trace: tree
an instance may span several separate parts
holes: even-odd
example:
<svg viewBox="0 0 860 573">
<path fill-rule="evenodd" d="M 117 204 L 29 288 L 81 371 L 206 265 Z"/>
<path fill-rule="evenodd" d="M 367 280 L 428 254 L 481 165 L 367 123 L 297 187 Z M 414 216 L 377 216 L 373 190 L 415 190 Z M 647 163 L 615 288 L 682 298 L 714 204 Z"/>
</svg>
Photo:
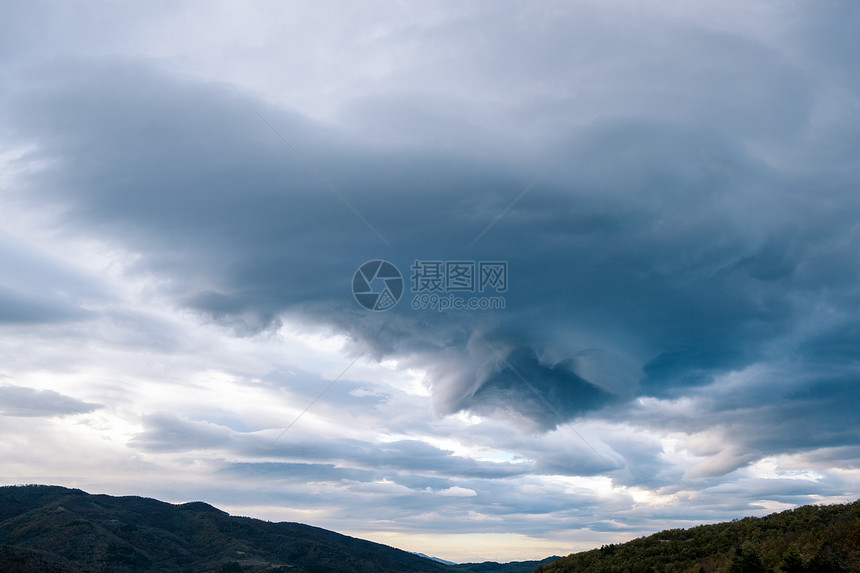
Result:
<svg viewBox="0 0 860 573">
<path fill-rule="evenodd" d="M 829 544 L 825 544 L 809 562 L 807 566 L 807 570 L 817 573 L 841 573 L 846 570 L 840 563 L 839 558 Z"/>
<path fill-rule="evenodd" d="M 744 551 L 740 548 L 729 566 L 728 573 L 768 573 L 758 554 L 752 550 Z"/>
<path fill-rule="evenodd" d="M 803 562 L 802 558 L 795 552 L 791 550 L 783 559 L 780 569 L 786 573 L 806 573 L 807 569 Z"/>
</svg>

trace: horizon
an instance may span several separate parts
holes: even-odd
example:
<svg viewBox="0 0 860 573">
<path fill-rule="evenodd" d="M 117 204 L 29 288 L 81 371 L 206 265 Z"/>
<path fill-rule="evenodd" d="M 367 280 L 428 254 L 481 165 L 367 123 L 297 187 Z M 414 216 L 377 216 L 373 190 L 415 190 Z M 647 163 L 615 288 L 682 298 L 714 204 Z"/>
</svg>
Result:
<svg viewBox="0 0 860 573">
<path fill-rule="evenodd" d="M 0 27 L 0 431 L 0 483 L 57 482 L 86 491 L 127 492 L 162 500 L 201 498 L 229 513 L 304 523 L 456 562 L 537 560 L 631 539 L 654 531 L 860 498 L 860 193 L 860 66 L 857 62 L 860 5 L 834 2 L 690 3 L 657 1 L 366 3 L 188 1 L 139 5 L 10 0 Z"/>
</svg>

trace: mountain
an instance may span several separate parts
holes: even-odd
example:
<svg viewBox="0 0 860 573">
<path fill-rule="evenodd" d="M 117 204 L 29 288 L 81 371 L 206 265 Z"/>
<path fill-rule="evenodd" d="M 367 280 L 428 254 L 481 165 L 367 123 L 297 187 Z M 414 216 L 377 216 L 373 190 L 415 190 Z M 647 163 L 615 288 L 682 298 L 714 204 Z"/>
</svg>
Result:
<svg viewBox="0 0 860 573">
<path fill-rule="evenodd" d="M 759 518 L 749 517 L 735 521 L 686 529 L 672 529 L 617 545 L 612 544 L 593 550 L 574 554 L 536 568 L 535 573 L 599 573 L 609 572 L 650 573 L 654 572 L 689 573 L 827 573 L 860 572 L 860 500 L 848 504 L 804 506 Z"/>
<path fill-rule="evenodd" d="M 561 558 L 557 556 L 552 556 L 539 561 L 527 561 L 506 563 L 490 562 L 457 564 L 453 566 L 461 573 L 530 573 L 540 565 L 552 562 Z"/>
<path fill-rule="evenodd" d="M 297 523 L 273 523 L 242 517 L 233 517 L 205 503 L 197 502 L 176 505 L 139 497 L 116 497 L 88 494 L 80 490 L 51 486 L 0 487 L 0 568 L 4 573 L 45 572 L 171 572 L 184 573 L 241 571 L 245 573 L 268 572 L 312 573 L 319 572 L 367 573 L 414 572 L 451 572 L 451 567 L 397 549 Z"/>
<path fill-rule="evenodd" d="M 418 552 L 412 552 L 416 555 L 441 563 L 448 565 L 456 565 L 456 563 L 448 561 L 445 560 L 440 558 L 434 557 Z"/>
</svg>

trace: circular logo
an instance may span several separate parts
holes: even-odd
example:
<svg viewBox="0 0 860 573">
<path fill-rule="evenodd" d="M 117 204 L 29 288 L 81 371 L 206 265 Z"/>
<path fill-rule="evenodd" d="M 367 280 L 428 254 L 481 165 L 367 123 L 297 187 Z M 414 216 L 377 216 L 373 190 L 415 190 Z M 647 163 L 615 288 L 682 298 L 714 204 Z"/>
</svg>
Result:
<svg viewBox="0 0 860 573">
<path fill-rule="evenodd" d="M 401 273 L 392 263 L 381 260 L 375 260 L 367 262 L 360 266 L 353 277 L 352 290 L 356 301 L 366 309 L 374 311 L 385 311 L 395 306 L 403 294 L 404 282 Z"/>
</svg>

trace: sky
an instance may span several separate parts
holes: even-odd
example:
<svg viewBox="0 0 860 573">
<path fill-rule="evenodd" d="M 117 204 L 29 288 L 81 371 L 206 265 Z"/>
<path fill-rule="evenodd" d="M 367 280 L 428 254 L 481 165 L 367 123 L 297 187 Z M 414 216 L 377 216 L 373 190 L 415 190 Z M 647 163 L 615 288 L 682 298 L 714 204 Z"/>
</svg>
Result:
<svg viewBox="0 0 860 573">
<path fill-rule="evenodd" d="M 203 500 L 236 515 L 310 524 L 454 561 L 541 559 L 675 528 L 766 514 L 806 504 L 847 502 L 860 496 L 860 64 L 860 4 L 846 1 L 803 1 L 335 2 L 53 2 L 8 0 L 0 25 L 0 484 L 51 483 L 114 495 L 141 495 L 173 502 Z M 505 280 L 462 291 L 457 281 L 418 284 L 433 269 L 459 269 L 505 263 Z M 366 289 L 400 298 L 392 308 L 368 311 L 354 294 L 359 267 L 380 259 L 395 267 L 403 279 L 367 276 Z M 455 299 L 492 303 L 492 308 L 440 308 Z"/>
</svg>

